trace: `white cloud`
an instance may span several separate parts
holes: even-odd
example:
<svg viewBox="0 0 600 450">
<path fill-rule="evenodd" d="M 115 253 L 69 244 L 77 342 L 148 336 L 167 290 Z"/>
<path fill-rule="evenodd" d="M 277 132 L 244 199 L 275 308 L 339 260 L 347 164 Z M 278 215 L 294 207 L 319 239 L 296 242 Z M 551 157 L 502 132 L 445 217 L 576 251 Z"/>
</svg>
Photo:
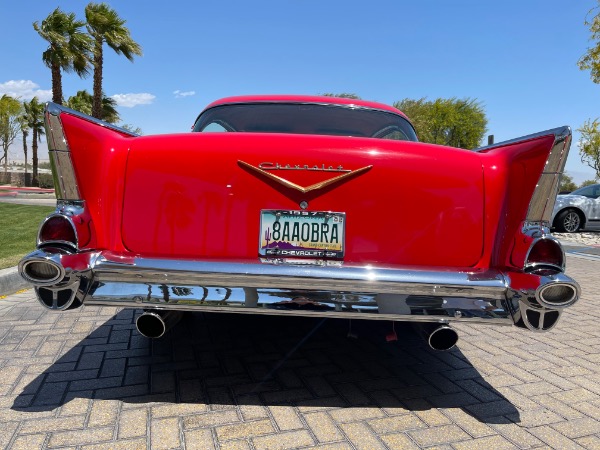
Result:
<svg viewBox="0 0 600 450">
<path fill-rule="evenodd" d="M 118 106 L 128 107 L 130 108 L 139 105 L 151 104 L 156 97 L 155 95 L 148 93 L 130 93 L 126 94 L 115 94 L 110 97 L 115 100 Z"/>
<path fill-rule="evenodd" d="M 52 90 L 42 90 L 38 88 L 41 86 L 30 80 L 10 80 L 0 84 L 0 96 L 5 94 L 15 98 L 19 98 L 21 100 L 30 100 L 34 97 L 38 97 L 39 102 L 51 101 L 52 97 Z"/>
<path fill-rule="evenodd" d="M 175 95 L 175 98 L 181 98 L 189 96 L 192 96 L 196 94 L 195 91 L 184 91 L 176 90 L 172 93 Z"/>
</svg>

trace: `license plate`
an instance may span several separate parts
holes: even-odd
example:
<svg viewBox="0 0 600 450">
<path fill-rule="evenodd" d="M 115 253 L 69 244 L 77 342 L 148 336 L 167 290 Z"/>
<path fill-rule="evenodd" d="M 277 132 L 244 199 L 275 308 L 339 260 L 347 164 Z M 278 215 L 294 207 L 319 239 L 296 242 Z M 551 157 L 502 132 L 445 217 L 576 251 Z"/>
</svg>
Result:
<svg viewBox="0 0 600 450">
<path fill-rule="evenodd" d="M 263 256 L 296 258 L 297 257 L 342 259 L 344 255 L 345 213 L 320 212 L 314 211 L 266 210 L 262 210 L 260 220 L 259 254 Z"/>
</svg>

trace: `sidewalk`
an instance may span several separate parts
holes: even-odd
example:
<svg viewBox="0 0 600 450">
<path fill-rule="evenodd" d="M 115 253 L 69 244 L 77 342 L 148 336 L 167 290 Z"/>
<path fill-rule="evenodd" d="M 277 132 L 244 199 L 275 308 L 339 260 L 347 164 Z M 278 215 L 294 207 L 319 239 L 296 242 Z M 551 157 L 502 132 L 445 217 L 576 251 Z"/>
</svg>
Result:
<svg viewBox="0 0 600 450">
<path fill-rule="evenodd" d="M 0 299 L 0 448 L 68 448 L 95 449 L 133 448 L 214 449 L 398 449 L 441 448 L 458 450 L 539 448 L 582 449 L 600 448 L 600 333 L 598 329 L 600 292 L 600 262 L 568 256 L 567 272 L 582 284 L 582 299 L 566 311 L 555 329 L 546 333 L 534 333 L 514 327 L 495 327 L 459 324 L 459 345 L 450 352 L 434 352 L 407 327 L 397 325 L 398 342 L 385 341 L 390 323 L 355 320 L 351 323 L 357 339 L 347 339 L 348 321 L 209 313 L 188 315 L 162 339 L 151 341 L 140 336 L 134 323 L 139 311 L 92 306 L 56 314 L 38 305 L 31 290 Z"/>
<path fill-rule="evenodd" d="M 0 296 L 11 294 L 23 289 L 27 289 L 32 288 L 31 284 L 25 281 L 19 274 L 16 266 L 5 269 L 0 269 Z"/>
</svg>

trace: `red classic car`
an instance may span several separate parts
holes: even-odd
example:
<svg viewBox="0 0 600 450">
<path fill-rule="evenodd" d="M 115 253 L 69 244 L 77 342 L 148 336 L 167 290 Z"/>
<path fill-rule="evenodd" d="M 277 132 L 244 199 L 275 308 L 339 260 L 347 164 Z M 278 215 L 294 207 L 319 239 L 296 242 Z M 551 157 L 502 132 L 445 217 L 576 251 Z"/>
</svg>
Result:
<svg viewBox="0 0 600 450">
<path fill-rule="evenodd" d="M 458 341 L 451 322 L 515 325 L 537 332 L 553 328 L 563 309 L 579 300 L 579 284 L 564 274 L 565 256 L 560 243 L 549 234 L 550 219 L 571 138 L 570 128 L 562 127 L 472 151 L 418 142 L 413 126 L 403 113 L 389 106 L 364 101 L 327 97 L 285 96 L 230 97 L 210 104 L 198 117 L 191 133 L 139 136 L 50 102 L 44 115 L 57 195 L 57 209 L 41 225 L 36 250 L 19 262 L 20 275 L 33 284 L 41 305 L 53 310 L 67 310 L 86 304 L 145 309 L 136 322 L 141 334 L 158 338 L 186 311 L 210 311 L 410 321 L 421 325 L 433 349 L 448 349 Z"/>
</svg>

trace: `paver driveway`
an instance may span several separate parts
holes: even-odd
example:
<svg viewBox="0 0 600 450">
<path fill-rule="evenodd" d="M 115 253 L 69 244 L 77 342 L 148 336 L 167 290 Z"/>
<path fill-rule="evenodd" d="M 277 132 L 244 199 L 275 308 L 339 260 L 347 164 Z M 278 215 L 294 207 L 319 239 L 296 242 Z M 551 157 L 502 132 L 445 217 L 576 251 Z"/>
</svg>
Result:
<svg viewBox="0 0 600 450">
<path fill-rule="evenodd" d="M 149 341 L 138 334 L 132 321 L 137 312 L 95 307 L 56 314 L 45 311 L 34 299 L 31 290 L 0 299 L 0 448 L 198 448 L 202 449 L 349 448 L 361 449 L 437 447 L 454 448 L 600 448 L 600 262 L 569 257 L 568 272 L 583 285 L 583 300 L 566 312 L 556 330 L 537 335 L 511 327 L 494 328 L 461 325 L 459 347 L 451 352 L 432 352 L 410 329 L 397 327 L 399 342 L 386 343 L 385 336 L 391 329 L 389 323 L 352 322 L 352 332 L 358 338 L 348 338 L 348 321 L 243 316 L 191 314 L 162 340 Z"/>
</svg>

